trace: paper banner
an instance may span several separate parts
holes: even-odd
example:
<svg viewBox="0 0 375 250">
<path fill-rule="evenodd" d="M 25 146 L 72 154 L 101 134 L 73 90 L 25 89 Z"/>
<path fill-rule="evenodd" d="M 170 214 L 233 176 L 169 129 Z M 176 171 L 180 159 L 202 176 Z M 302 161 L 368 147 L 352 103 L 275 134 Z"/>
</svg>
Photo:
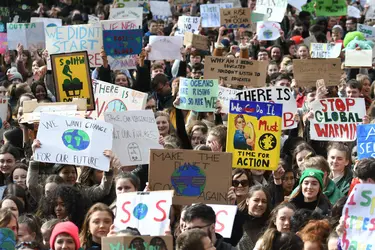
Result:
<svg viewBox="0 0 375 250">
<path fill-rule="evenodd" d="M 152 49 L 151 50 L 148 56 L 149 61 L 150 60 L 177 60 L 181 59 L 181 49 L 183 46 L 183 38 L 179 36 L 150 36 L 149 41 L 149 43 Z"/>
<path fill-rule="evenodd" d="M 86 25 L 77 25 L 57 27 L 50 27 L 46 28 L 46 48 L 50 55 L 54 54 L 74 52 L 81 51 L 87 51 L 90 62 L 90 67 L 98 67 L 102 66 L 102 60 L 100 54 L 101 48 L 103 47 L 102 30 L 100 24 L 88 24 Z"/>
<path fill-rule="evenodd" d="M 183 45 L 188 46 L 190 46 L 196 49 L 201 50 L 208 51 L 209 49 L 209 41 L 207 36 L 197 35 L 189 32 L 185 32 L 184 34 L 184 38 Z"/>
<path fill-rule="evenodd" d="M 176 36 L 183 36 L 188 32 L 194 33 L 199 32 L 198 30 L 200 23 L 200 17 L 182 16 L 180 16 L 178 20 L 178 28 L 175 33 Z"/>
<path fill-rule="evenodd" d="M 288 0 L 288 4 L 289 4 L 294 7 L 300 11 L 302 11 L 302 6 L 306 4 L 307 0 Z"/>
<path fill-rule="evenodd" d="M 109 171 L 110 158 L 103 155 L 104 150 L 108 150 L 112 149 L 112 124 L 106 123 L 102 121 L 96 121 L 72 117 L 68 117 L 42 113 L 41 115 L 37 138 L 42 144 L 41 148 L 37 148 L 34 154 L 34 160 L 41 162 L 78 165 L 81 166 L 87 166 L 104 171 Z"/>
<path fill-rule="evenodd" d="M 169 17 L 172 16 L 171 7 L 168 1 L 149 1 L 151 12 L 154 18 L 156 16 L 160 18 L 157 19 L 164 19 Z"/>
<path fill-rule="evenodd" d="M 297 113 L 297 105 L 295 97 L 292 89 L 288 87 L 268 87 L 266 88 L 255 88 L 243 90 L 236 94 L 236 100 L 248 101 L 265 102 L 269 102 L 283 104 L 282 125 L 282 130 L 288 129 L 292 129 L 297 127 L 298 123 L 294 118 Z"/>
<path fill-rule="evenodd" d="M 313 111 L 314 118 L 310 120 L 310 135 L 312 140 L 325 141 L 355 141 L 357 137 L 357 131 L 356 126 L 361 123 L 363 118 L 366 114 L 366 108 L 364 98 L 327 98 L 314 101 L 310 105 Z"/>
<path fill-rule="evenodd" d="M 96 24 L 100 22 L 100 18 L 93 15 L 88 15 L 88 24 Z"/>
<path fill-rule="evenodd" d="M 44 49 L 45 47 L 45 42 L 44 23 L 7 23 L 7 36 L 8 48 L 11 50 L 16 50 L 19 43 L 22 44 L 25 50 L 29 50 Z"/>
<path fill-rule="evenodd" d="M 220 27 L 220 9 L 223 8 L 233 8 L 233 3 L 221 3 L 219 4 L 204 4 L 200 5 L 201 21 L 202 21 L 201 25 L 203 28 L 212 27 Z"/>
<path fill-rule="evenodd" d="M 103 250 L 114 250 L 116 249 L 121 250 L 134 250 L 138 249 L 151 250 L 174 250 L 173 245 L 173 236 L 153 236 L 155 237 L 148 236 L 141 236 L 122 236 L 106 237 L 102 237 L 102 242 L 101 246 Z"/>
<path fill-rule="evenodd" d="M 280 36 L 280 32 L 281 28 L 279 23 L 274 22 L 270 22 L 266 21 L 268 22 L 257 22 L 257 30 L 258 40 L 272 41 L 278 39 Z"/>
<path fill-rule="evenodd" d="M 316 0 L 316 6 L 315 10 L 316 16 L 346 16 L 347 14 L 347 7 L 346 0 Z"/>
<path fill-rule="evenodd" d="M 366 38 L 375 38 L 375 27 L 370 26 L 358 23 L 357 26 L 357 31 L 362 32 Z"/>
<path fill-rule="evenodd" d="M 57 54 L 51 55 L 51 62 L 55 85 L 56 94 L 56 98 L 58 102 L 71 102 L 75 98 L 83 98 L 87 99 L 87 110 L 92 110 L 95 108 L 94 99 L 90 74 L 90 68 L 89 68 L 87 52 L 86 51 L 82 52 L 78 52 L 62 54 Z"/>
<path fill-rule="evenodd" d="M 117 0 L 116 3 L 118 8 L 138 7 L 142 7 L 143 11 L 143 13 L 149 13 L 150 8 L 149 3 L 148 5 L 149 0 Z"/>
<path fill-rule="evenodd" d="M 0 33 L 0 54 L 4 54 L 8 49 L 7 42 L 7 33 Z"/>
<path fill-rule="evenodd" d="M 279 164 L 281 140 L 282 104 L 232 100 L 230 102 L 230 112 L 228 118 L 228 129 L 226 147 L 226 152 L 233 153 L 232 168 L 238 168 L 265 170 L 276 170 Z"/>
<path fill-rule="evenodd" d="M 220 18 L 221 26 L 224 26 L 230 29 L 239 28 L 249 28 L 251 25 L 251 12 L 250 8 L 231 8 L 229 9 L 220 9 Z"/>
<path fill-rule="evenodd" d="M 115 57 L 121 57 L 129 55 L 136 55 L 142 52 L 142 48 L 143 32 L 141 29 L 137 30 L 103 30 L 103 39 L 104 49 L 107 55 Z"/>
<path fill-rule="evenodd" d="M 364 159 L 367 158 L 375 158 L 375 124 L 366 124 L 364 125 L 358 125 L 357 128 L 357 146 L 358 160 Z"/>
<path fill-rule="evenodd" d="M 310 52 L 311 58 L 336 58 L 340 56 L 341 51 L 342 47 L 342 43 L 333 43 L 335 44 L 329 43 L 311 43 L 310 48 Z"/>
<path fill-rule="evenodd" d="M 151 150 L 150 154 L 149 177 L 149 185 L 152 190 L 175 190 L 175 195 L 173 198 L 173 204 L 180 205 L 189 205 L 193 203 L 218 204 L 228 204 L 227 195 L 228 190 L 231 185 L 231 169 L 232 154 L 220 152 L 199 151 L 189 150 L 179 150 L 175 149 L 171 150 L 163 149 L 165 150 Z"/>
<path fill-rule="evenodd" d="M 338 57 L 334 59 L 302 59 L 304 60 L 296 59 L 293 60 L 293 65 L 294 77 L 297 82 L 299 86 L 316 86 L 316 81 L 320 79 L 324 79 L 326 86 L 334 86 L 338 85 L 341 77 L 342 72 L 341 67 L 341 61 Z"/>
<path fill-rule="evenodd" d="M 255 87 L 262 87 L 265 85 L 266 75 L 266 70 L 268 63 L 261 61 L 255 61 L 244 59 L 235 58 L 217 57 L 205 56 L 204 75 L 204 79 L 216 79 L 223 80 L 224 83 L 236 85 L 243 85 Z"/>
<path fill-rule="evenodd" d="M 154 114 L 151 110 L 138 110 L 136 111 L 110 112 L 105 112 L 105 121 L 109 123 L 113 124 L 113 151 L 119 158 L 122 166 L 130 166 L 144 164 L 149 164 L 149 149 L 160 149 L 164 148 L 158 143 L 159 133 Z"/>
<path fill-rule="evenodd" d="M 145 108 L 146 103 L 148 94 L 113 84 L 98 80 L 93 80 L 93 85 L 95 100 L 95 110 L 87 113 L 87 117 L 94 119 L 98 118 L 104 120 L 104 112 L 118 112 L 130 110 L 141 110 Z"/>
<path fill-rule="evenodd" d="M 260 1 L 258 0 L 256 4 L 256 8 L 253 12 L 264 14 L 267 16 L 267 21 L 277 22 L 281 23 L 283 19 L 286 12 L 286 9 L 288 2 L 287 0 L 269 1 Z"/>
<path fill-rule="evenodd" d="M 354 67 L 358 68 L 363 67 L 367 67 L 371 68 L 373 60 L 372 61 L 373 54 L 373 50 L 345 50 L 345 67 Z"/>
<path fill-rule="evenodd" d="M 216 217 L 215 232 L 219 234 L 225 238 L 231 238 L 234 220 L 235 216 L 237 212 L 237 206 L 233 205 L 224 205 L 206 204 L 211 207 L 212 207 L 216 215 Z"/>
<path fill-rule="evenodd" d="M 214 112 L 216 108 L 216 103 L 218 96 L 218 80 L 206 79 L 207 80 L 201 79 L 196 79 L 180 78 L 179 91 L 180 103 L 178 107 L 179 109 L 188 110 L 193 110 L 199 112 Z"/>
<path fill-rule="evenodd" d="M 110 9 L 109 20 L 118 19 L 143 19 L 143 8 L 141 7 L 129 7 L 125 8 L 112 8 Z"/>
<path fill-rule="evenodd" d="M 42 22 L 44 24 L 44 28 L 51 27 L 58 27 L 62 26 L 62 19 L 58 18 L 49 18 L 35 17 L 31 17 L 30 22 L 33 23 Z"/>
<path fill-rule="evenodd" d="M 148 192 L 131 192 L 119 194 L 117 197 L 116 206 L 117 207 L 115 220 L 114 224 L 117 231 L 123 230 L 128 227 L 137 228 L 142 234 L 155 236 L 164 235 L 169 225 L 169 213 L 172 202 L 173 190 L 168 191 Z"/>
</svg>

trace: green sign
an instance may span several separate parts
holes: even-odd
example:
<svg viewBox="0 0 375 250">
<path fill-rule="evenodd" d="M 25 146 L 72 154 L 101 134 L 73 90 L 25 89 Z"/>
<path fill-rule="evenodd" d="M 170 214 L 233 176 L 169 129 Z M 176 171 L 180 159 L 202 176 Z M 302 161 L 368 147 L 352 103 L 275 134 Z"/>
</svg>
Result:
<svg viewBox="0 0 375 250">
<path fill-rule="evenodd" d="M 314 5 L 316 1 L 314 0 L 312 0 L 312 1 L 308 3 L 303 6 L 302 5 L 302 10 L 305 11 L 312 13 L 316 12 L 315 11 Z"/>
<path fill-rule="evenodd" d="M 316 0 L 316 7 L 315 12 L 316 10 L 316 16 L 346 16 L 347 14 L 347 7 L 346 0 Z"/>
</svg>

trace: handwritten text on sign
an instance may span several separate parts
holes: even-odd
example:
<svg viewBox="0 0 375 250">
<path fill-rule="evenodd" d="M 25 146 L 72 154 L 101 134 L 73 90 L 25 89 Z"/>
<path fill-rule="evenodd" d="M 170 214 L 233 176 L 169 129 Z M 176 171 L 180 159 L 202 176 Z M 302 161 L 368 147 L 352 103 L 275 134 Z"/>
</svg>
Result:
<svg viewBox="0 0 375 250">
<path fill-rule="evenodd" d="M 264 14 L 266 15 L 268 21 L 281 22 L 283 20 L 288 2 L 287 0 L 279 0 L 269 1 L 261 0 L 257 0 L 256 6 L 256 10 L 253 12 Z"/>
<path fill-rule="evenodd" d="M 204 4 L 200 5 L 200 11 L 201 15 L 202 27 L 220 27 L 220 9 L 223 8 L 233 8 L 233 3 L 219 3 L 217 4 Z"/>
<path fill-rule="evenodd" d="M 360 160 L 366 158 L 375 158 L 375 124 L 364 124 L 362 125 L 358 125 L 357 128 L 357 143 L 358 159 Z"/>
<path fill-rule="evenodd" d="M 327 43 L 311 43 L 310 48 L 310 52 L 311 58 L 336 58 L 340 56 L 342 45 L 342 43 L 333 43 L 335 44 Z"/>
<path fill-rule="evenodd" d="M 220 19 L 221 25 L 226 27 L 229 28 L 249 28 L 251 24 L 251 17 L 250 19 L 251 12 L 250 8 L 232 8 L 228 9 L 220 9 Z"/>
<path fill-rule="evenodd" d="M 45 40 L 44 25 L 41 21 L 37 23 L 7 23 L 8 44 L 8 48 L 13 50 L 17 49 L 17 46 L 19 43 L 23 45 L 25 49 L 31 50 L 32 49 L 36 50 L 37 49 L 44 49 L 45 45 Z"/>
<path fill-rule="evenodd" d="M 219 86 L 219 91 L 218 100 L 220 101 L 222 108 L 221 112 L 226 114 L 229 113 L 229 106 L 230 100 L 234 100 L 237 99 L 236 94 L 240 92 L 241 92 L 241 90 L 223 87 L 221 86 Z"/>
<path fill-rule="evenodd" d="M 311 139 L 315 140 L 324 141 L 328 140 L 333 141 L 354 141 L 357 137 L 357 124 L 362 123 L 362 119 L 366 114 L 366 110 L 365 103 L 363 98 L 327 98 L 314 101 L 310 106 L 313 110 L 314 116 L 310 123 L 310 131 Z"/>
<path fill-rule="evenodd" d="M 132 55 L 139 54 L 142 49 L 142 42 L 143 30 L 103 30 L 103 39 L 104 49 L 107 55 L 118 57 L 122 57 L 128 55 Z"/>
<path fill-rule="evenodd" d="M 182 16 L 180 16 L 178 20 L 178 28 L 175 34 L 178 36 L 184 36 L 184 33 L 187 32 L 196 33 L 198 30 L 200 23 L 200 17 Z"/>
<path fill-rule="evenodd" d="M 113 128 L 112 124 L 101 121 L 88 120 L 79 118 L 61 116 L 43 113 L 41 115 L 37 139 L 41 141 L 43 147 L 36 149 L 34 156 L 35 160 L 41 162 L 80 165 L 78 166 L 87 166 L 104 171 L 109 171 L 109 158 L 103 155 L 104 150 L 112 149 L 112 132 Z"/>
</svg>

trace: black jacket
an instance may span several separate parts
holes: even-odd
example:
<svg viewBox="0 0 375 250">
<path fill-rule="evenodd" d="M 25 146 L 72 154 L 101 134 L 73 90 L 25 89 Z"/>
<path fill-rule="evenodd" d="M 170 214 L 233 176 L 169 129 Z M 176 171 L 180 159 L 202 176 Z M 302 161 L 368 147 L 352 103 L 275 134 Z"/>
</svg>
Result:
<svg viewBox="0 0 375 250">
<path fill-rule="evenodd" d="M 215 234 L 217 239 L 215 244 L 215 248 L 218 250 L 236 250 L 237 248 L 232 246 L 231 244 L 224 242 L 224 238 L 219 234 L 215 233 L 217 234 Z"/>
</svg>

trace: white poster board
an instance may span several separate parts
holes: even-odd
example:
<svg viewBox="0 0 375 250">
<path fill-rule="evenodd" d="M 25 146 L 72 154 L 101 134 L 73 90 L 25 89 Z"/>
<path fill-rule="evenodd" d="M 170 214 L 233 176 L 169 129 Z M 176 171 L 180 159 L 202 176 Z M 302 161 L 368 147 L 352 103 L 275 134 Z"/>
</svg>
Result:
<svg viewBox="0 0 375 250">
<path fill-rule="evenodd" d="M 51 18 L 35 17 L 31 17 L 30 22 L 31 23 L 42 22 L 44 24 L 44 28 L 51 27 L 58 27 L 62 26 L 62 19 L 56 18 Z"/>
<path fill-rule="evenodd" d="M 259 21 L 261 22 L 257 22 L 257 30 L 258 40 L 272 41 L 278 39 L 280 36 L 280 32 L 281 28 L 279 23 L 275 22 L 263 21 Z"/>
<path fill-rule="evenodd" d="M 234 220 L 235 216 L 237 212 L 237 206 L 233 205 L 226 205 L 206 204 L 211 207 L 212 207 L 215 212 L 216 216 L 215 232 L 220 234 L 221 235 L 225 238 L 231 238 Z"/>
<path fill-rule="evenodd" d="M 111 8 L 110 11 L 109 20 L 120 19 L 141 19 L 142 21 L 143 15 L 143 8 L 141 7 L 129 7 L 125 8 Z"/>
<path fill-rule="evenodd" d="M 148 56 L 149 61 L 150 60 L 177 60 L 181 59 L 181 49 L 183 46 L 183 37 L 179 36 L 150 36 L 149 39 L 149 43 L 151 47 L 151 50 Z"/>
<path fill-rule="evenodd" d="M 336 58 L 340 56 L 342 48 L 342 43 L 311 43 L 310 46 L 310 52 L 311 58 Z"/>
<path fill-rule="evenodd" d="M 184 36 L 185 32 L 190 32 L 196 34 L 199 32 L 198 30 L 200 23 L 200 17 L 182 16 L 180 16 L 178 20 L 178 28 L 175 33 L 176 36 Z"/>
<path fill-rule="evenodd" d="M 259 13 L 267 15 L 266 16 L 268 21 L 279 22 L 279 24 L 283 20 L 288 2 L 288 0 L 269 1 L 257 0 L 256 7 L 254 11 L 255 13 Z"/>
<path fill-rule="evenodd" d="M 168 17 L 172 16 L 171 7 L 168 1 L 150 1 L 149 3 L 151 12 L 155 20 L 156 19 L 164 19 Z"/>
<path fill-rule="evenodd" d="M 7 32 L 8 50 L 16 50 L 19 43 L 23 46 L 25 50 L 29 50 L 44 49 L 45 47 L 45 38 L 44 25 L 41 21 L 37 23 L 7 23 Z"/>
<path fill-rule="evenodd" d="M 220 27 L 220 9 L 223 8 L 233 8 L 233 3 L 220 3 L 216 4 L 206 4 L 200 5 L 200 9 L 202 25 L 203 28 L 210 27 Z"/>
<path fill-rule="evenodd" d="M 346 50 L 345 53 L 345 67 L 359 67 L 357 68 L 364 67 L 372 67 L 373 50 Z"/>
<path fill-rule="evenodd" d="M 223 87 L 224 86 L 219 86 L 219 92 L 218 99 L 220 102 L 222 106 L 221 112 L 227 114 L 229 113 L 229 106 L 230 100 L 235 100 L 237 99 L 236 94 L 242 91 L 242 90 L 235 89 Z"/>
<path fill-rule="evenodd" d="M 375 38 L 375 27 L 370 26 L 358 23 L 357 26 L 357 31 L 362 32 L 366 38 Z"/>
</svg>

